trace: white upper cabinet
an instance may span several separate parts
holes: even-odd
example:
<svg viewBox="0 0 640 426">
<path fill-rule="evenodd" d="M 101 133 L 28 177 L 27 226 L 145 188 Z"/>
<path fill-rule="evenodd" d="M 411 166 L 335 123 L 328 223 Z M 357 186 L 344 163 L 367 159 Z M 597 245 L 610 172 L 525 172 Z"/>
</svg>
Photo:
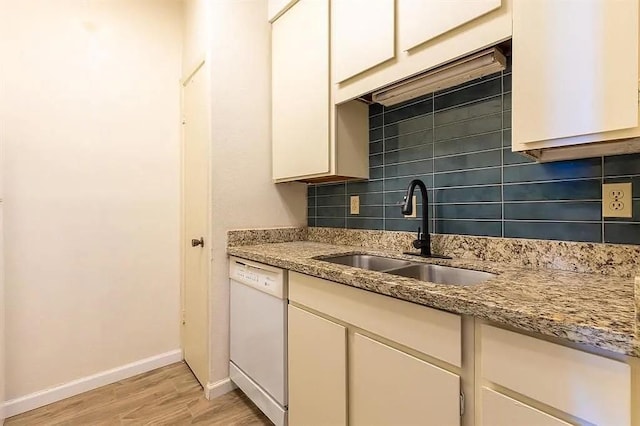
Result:
<svg viewBox="0 0 640 426">
<path fill-rule="evenodd" d="M 338 83 L 343 81 L 394 57 L 395 53 L 395 23 L 394 0 L 332 0 L 332 52 L 333 82 Z"/>
<path fill-rule="evenodd" d="M 300 0 L 272 24 L 272 124 L 273 176 L 276 180 L 292 177 L 328 173 L 330 168 L 329 65 L 329 6 L 327 1 L 311 0 Z"/>
<path fill-rule="evenodd" d="M 267 4 L 268 14 L 268 21 L 273 22 L 298 0 L 268 0 Z"/>
<path fill-rule="evenodd" d="M 272 120 L 273 178 L 275 182 L 300 181 L 314 182 L 331 180 L 368 179 L 368 105 L 357 100 L 334 106 L 330 81 L 330 0 L 298 0 L 272 24 Z"/>
<path fill-rule="evenodd" d="M 512 120 L 513 150 L 520 151 L 589 143 L 640 135 L 638 127 L 638 32 L 639 28 L 638 0 L 566 0 L 558 1 L 518 0 L 513 5 L 513 115 Z"/>
<path fill-rule="evenodd" d="M 495 45 L 512 37 L 512 0 L 395 0 L 395 10 L 387 1 L 379 0 L 333 0 L 334 31 L 333 58 L 335 91 L 334 100 L 337 104 L 353 99 L 469 54 Z"/>
<path fill-rule="evenodd" d="M 497 9 L 501 6 L 502 0 L 398 0 L 398 19 L 400 23 L 398 36 L 400 49 L 406 51 L 446 33 L 479 17 Z"/>
</svg>

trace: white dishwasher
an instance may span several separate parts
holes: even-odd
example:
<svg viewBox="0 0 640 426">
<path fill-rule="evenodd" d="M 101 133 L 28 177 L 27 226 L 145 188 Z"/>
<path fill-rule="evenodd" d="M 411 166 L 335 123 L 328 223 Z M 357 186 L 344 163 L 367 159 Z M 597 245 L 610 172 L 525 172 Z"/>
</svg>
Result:
<svg viewBox="0 0 640 426">
<path fill-rule="evenodd" d="M 276 426 L 287 425 L 287 292 L 286 271 L 281 269 L 242 259 L 231 257 L 229 270 L 230 282 L 230 378 Z"/>
</svg>

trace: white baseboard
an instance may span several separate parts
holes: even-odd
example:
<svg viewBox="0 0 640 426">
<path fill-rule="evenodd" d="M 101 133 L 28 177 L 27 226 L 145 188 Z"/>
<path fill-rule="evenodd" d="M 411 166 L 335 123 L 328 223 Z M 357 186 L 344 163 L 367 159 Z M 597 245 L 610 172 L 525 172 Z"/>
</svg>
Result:
<svg viewBox="0 0 640 426">
<path fill-rule="evenodd" d="M 183 357 L 182 350 L 177 349 L 105 371 L 85 377 L 51 388 L 6 401 L 4 405 L 4 415 L 8 418 L 79 394 L 103 386 L 181 361 Z"/>
<path fill-rule="evenodd" d="M 209 400 L 214 399 L 227 393 L 233 390 L 237 387 L 229 378 L 225 378 L 214 383 L 207 383 L 205 390 L 205 397 Z"/>
</svg>

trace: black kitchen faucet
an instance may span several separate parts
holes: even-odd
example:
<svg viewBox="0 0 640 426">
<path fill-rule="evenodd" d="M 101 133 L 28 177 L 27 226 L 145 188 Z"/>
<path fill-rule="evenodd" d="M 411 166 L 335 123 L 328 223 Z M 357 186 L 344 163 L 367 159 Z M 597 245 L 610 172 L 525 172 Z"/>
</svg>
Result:
<svg viewBox="0 0 640 426">
<path fill-rule="evenodd" d="M 428 218 L 429 204 L 427 190 L 425 183 L 418 179 L 414 179 L 410 183 L 404 198 L 404 202 L 402 205 L 402 213 L 405 215 L 411 215 L 413 211 L 413 194 L 416 186 L 420 188 L 422 199 L 422 226 L 418 228 L 417 239 L 413 241 L 413 245 L 416 249 L 420 249 L 420 256 L 426 257 L 449 258 L 445 256 L 433 255 L 431 251 L 431 241 L 428 226 Z M 410 254 L 417 254 L 415 253 L 407 253 Z"/>
</svg>

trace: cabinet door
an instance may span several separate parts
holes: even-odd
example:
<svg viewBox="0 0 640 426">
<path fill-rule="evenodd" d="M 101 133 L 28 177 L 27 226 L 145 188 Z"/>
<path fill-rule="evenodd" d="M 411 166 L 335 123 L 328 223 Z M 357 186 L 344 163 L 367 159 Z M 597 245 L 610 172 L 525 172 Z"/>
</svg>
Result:
<svg viewBox="0 0 640 426">
<path fill-rule="evenodd" d="M 469 22 L 500 7 L 503 0 L 398 0 L 398 33 L 400 47 L 403 51 L 407 51 L 423 43 L 433 39 Z"/>
<path fill-rule="evenodd" d="M 353 426 L 398 425 L 409 426 L 426 424 L 443 426 L 460 425 L 460 377 L 405 353 L 359 334 L 355 333 L 349 350 L 349 424 Z"/>
<path fill-rule="evenodd" d="M 483 378 L 539 402 L 594 424 L 627 426 L 631 424 L 631 411 L 634 406 L 631 393 L 631 367 L 624 363 L 495 327 L 484 324 L 481 327 L 481 373 Z"/>
<path fill-rule="evenodd" d="M 548 414 L 528 406 L 520 402 L 487 388 L 482 388 L 482 426 L 506 426 L 519 425 L 552 426 L 569 426 L 569 424 Z"/>
<path fill-rule="evenodd" d="M 329 2 L 325 0 L 300 0 L 272 24 L 272 122 L 273 176 L 275 180 L 317 174 L 328 173 L 330 168 L 329 103 Z"/>
<path fill-rule="evenodd" d="M 514 149 L 520 144 L 564 138 L 636 127 L 638 123 L 638 0 L 570 0 L 556 1 L 520 0 L 513 3 L 513 108 L 512 129 Z M 553 142 L 547 146 L 557 146 Z"/>
<path fill-rule="evenodd" d="M 334 426 L 346 425 L 346 404 L 347 400 L 346 387 L 346 329 L 342 326 L 298 308 L 288 305 L 288 370 L 289 392 L 289 424 L 293 426 Z"/>
<path fill-rule="evenodd" d="M 334 83 L 339 83 L 351 77 L 394 57 L 395 51 L 395 21 L 394 0 L 332 0 L 332 60 Z"/>
<path fill-rule="evenodd" d="M 273 22 L 293 4 L 298 0 L 268 0 L 267 6 L 268 10 L 268 18 L 269 22 Z"/>
</svg>

